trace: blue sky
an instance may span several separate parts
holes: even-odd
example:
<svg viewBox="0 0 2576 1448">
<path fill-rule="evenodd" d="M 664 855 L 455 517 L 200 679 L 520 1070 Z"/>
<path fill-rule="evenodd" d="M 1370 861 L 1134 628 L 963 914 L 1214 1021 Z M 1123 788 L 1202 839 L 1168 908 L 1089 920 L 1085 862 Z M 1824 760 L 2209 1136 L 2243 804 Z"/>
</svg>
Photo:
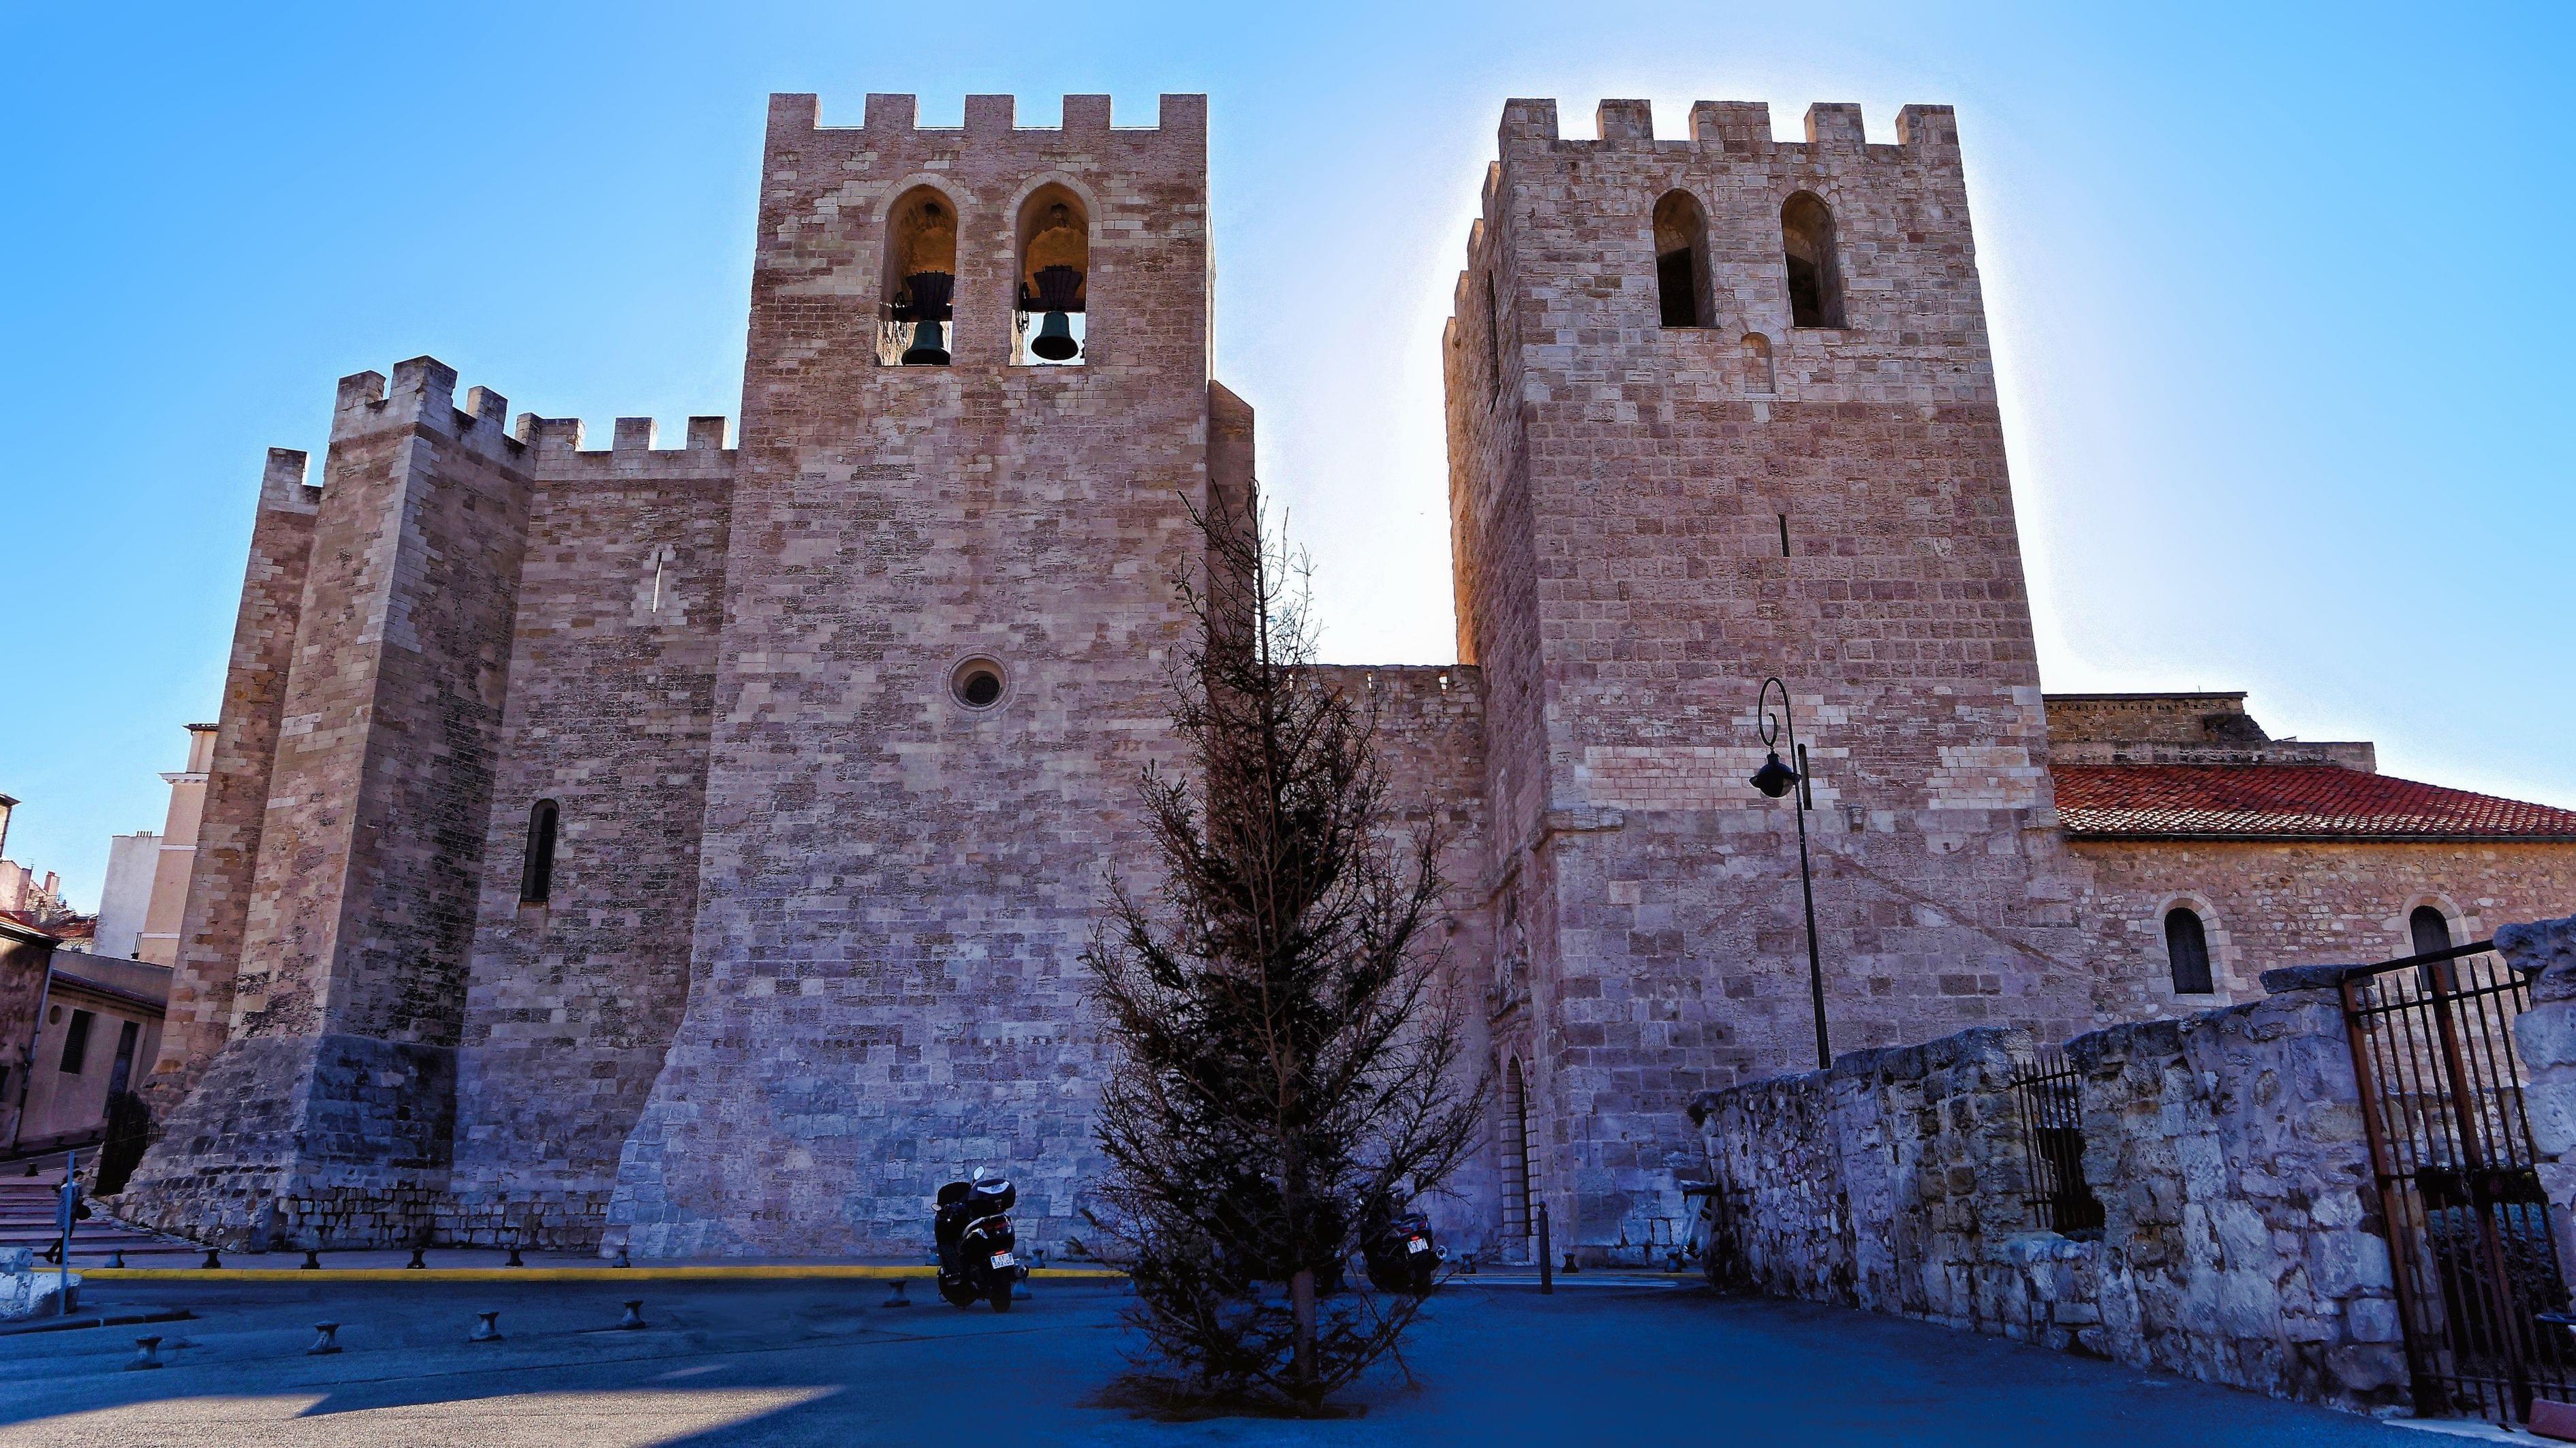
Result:
<svg viewBox="0 0 2576 1448">
<path fill-rule="evenodd" d="M 1680 134 L 1692 99 L 1767 100 L 1785 137 L 1811 101 L 1858 101 L 1877 141 L 1905 102 L 1952 103 L 1960 116 L 2046 683 L 2052 690 L 2243 687 L 2274 734 L 2378 740 L 2387 771 L 2576 807 L 2576 493 L 2567 443 L 2576 10 L 2565 7 L 1978 6 L 1843 5 L 719 5 L 0 7 L 0 134 L 11 138 L 0 228 L 0 518 L 12 679 L 0 692 L 0 789 L 24 800 L 7 847 L 94 904 L 111 833 L 158 828 L 185 721 L 215 716 L 262 450 L 322 447 L 336 377 L 430 352 L 528 410 L 589 420 L 736 412 L 764 94 L 819 91 L 826 124 L 857 124 L 866 91 L 918 92 L 925 123 L 955 123 L 967 92 L 1014 92 L 1024 122 L 1051 125 L 1064 92 L 1112 92 L 1121 124 L 1149 124 L 1160 91 L 1211 93 L 1220 375 L 1261 409 L 1261 473 L 1317 557 L 1329 652 L 1348 661 L 1452 659 L 1436 342 L 1503 98 L 1554 96 L 1573 135 L 1601 97 L 1652 97 L 1663 134 Z"/>
</svg>

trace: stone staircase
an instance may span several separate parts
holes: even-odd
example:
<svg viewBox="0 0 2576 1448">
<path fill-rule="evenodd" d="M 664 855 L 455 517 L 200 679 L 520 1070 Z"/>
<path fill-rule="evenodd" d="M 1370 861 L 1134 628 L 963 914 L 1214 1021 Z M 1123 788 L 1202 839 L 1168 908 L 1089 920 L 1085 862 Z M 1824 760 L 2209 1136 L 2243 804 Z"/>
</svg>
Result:
<svg viewBox="0 0 2576 1448">
<path fill-rule="evenodd" d="M 23 1246 L 32 1249 L 41 1265 L 58 1240 L 57 1213 L 63 1170 L 59 1162 L 28 1175 L 14 1162 L 0 1178 L 0 1249 Z M 75 1269 L 103 1266 L 121 1252 L 124 1263 L 134 1266 L 192 1266 L 204 1250 L 186 1241 L 136 1229 L 107 1217 L 93 1204 L 91 1216 L 74 1226 L 71 1261 Z"/>
</svg>

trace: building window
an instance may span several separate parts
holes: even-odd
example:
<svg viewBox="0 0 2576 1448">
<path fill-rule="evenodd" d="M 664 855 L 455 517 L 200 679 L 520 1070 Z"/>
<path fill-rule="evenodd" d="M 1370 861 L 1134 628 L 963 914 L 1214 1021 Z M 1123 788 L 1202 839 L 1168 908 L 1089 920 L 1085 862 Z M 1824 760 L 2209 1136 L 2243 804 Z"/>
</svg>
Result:
<svg viewBox="0 0 2576 1448">
<path fill-rule="evenodd" d="M 1841 328 L 1846 325 L 1833 218 L 1826 204 L 1812 193 L 1800 192 L 1788 199 L 1782 213 L 1785 259 L 1793 325 L 1800 328 Z"/>
<path fill-rule="evenodd" d="M 989 657 L 976 657 L 960 662 L 952 672 L 950 683 L 952 697 L 960 704 L 970 709 L 980 711 L 991 708 L 1000 702 L 1005 691 L 1006 678 L 1001 665 Z"/>
<path fill-rule="evenodd" d="M 1017 230 L 1019 264 L 1014 332 L 1014 362 L 1024 365 L 1078 365 L 1083 359 L 1087 334 L 1087 285 L 1089 269 L 1089 221 L 1082 201 L 1064 186 L 1049 184 L 1036 190 L 1022 207 Z"/>
<path fill-rule="evenodd" d="M 73 1010 L 65 1036 L 59 1068 L 63 1073 L 80 1074 L 83 1069 L 94 1013 L 86 1010 Z"/>
<path fill-rule="evenodd" d="M 1704 210 L 1690 193 L 1677 189 L 1664 195 L 1655 205 L 1653 219 L 1661 325 L 1667 328 L 1698 328 L 1712 325 L 1706 245 L 1707 225 Z"/>
<path fill-rule="evenodd" d="M 2424 954 L 2450 949 L 2454 943 L 2448 918 L 2437 906 L 2425 905 L 2412 910 L 2409 917 L 2409 928 L 2414 954 Z"/>
<path fill-rule="evenodd" d="M 2204 923 L 2199 914 L 2187 907 L 2177 907 L 2166 913 L 2164 928 L 2173 986 L 2177 994 L 2202 995 L 2215 993 Z"/>
<path fill-rule="evenodd" d="M 116 1050 L 114 1054 L 108 1093 L 112 1097 L 128 1089 L 133 1062 L 139 1039 L 140 1023 L 129 1020 L 121 1024 Z"/>
<path fill-rule="evenodd" d="M 560 808 L 554 800 L 540 800 L 531 809 L 524 852 L 520 900 L 522 904 L 545 904 L 550 900 L 552 876 L 554 869 Z"/>
<path fill-rule="evenodd" d="M 879 362 L 900 365 L 947 365 L 950 360 L 948 326 L 953 320 L 953 301 L 957 260 L 957 214 L 954 206 L 938 189 L 922 185 L 907 192 L 890 208 L 885 229 L 885 258 L 882 292 L 885 302 L 879 338 Z"/>
</svg>

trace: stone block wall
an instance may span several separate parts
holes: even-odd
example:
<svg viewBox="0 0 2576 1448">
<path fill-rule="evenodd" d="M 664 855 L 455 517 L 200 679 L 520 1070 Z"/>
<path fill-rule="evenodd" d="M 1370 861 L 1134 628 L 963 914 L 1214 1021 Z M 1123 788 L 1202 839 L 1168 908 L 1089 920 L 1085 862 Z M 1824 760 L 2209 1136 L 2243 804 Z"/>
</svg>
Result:
<svg viewBox="0 0 2576 1448">
<path fill-rule="evenodd" d="M 2408 1370 L 2339 1001 L 2331 991 L 2301 991 L 2183 1019 L 2117 1027 L 2074 1038 L 2065 1053 L 2080 1075 L 2085 1175 L 2106 1211 L 2098 1240 L 2076 1240 L 2037 1228 L 2013 1073 L 2029 1061 L 2030 1039 L 2018 1030 L 1973 1030 L 1922 1046 L 1848 1054 L 1827 1071 L 1767 1080 L 1703 1095 L 1694 1104 L 1720 1197 L 1710 1268 L 1713 1280 L 2004 1335 L 2258 1391 L 2363 1410 L 2405 1402 Z"/>
<path fill-rule="evenodd" d="M 2098 1011 L 2109 1020 L 2184 1015 L 2223 1002 L 2259 999 L 2262 971 L 2290 966 L 2395 959 L 2414 953 L 2409 914 L 2429 904 L 2446 915 L 2456 944 L 2485 939 L 2504 922 L 2551 917 L 2576 907 L 2576 850 L 2564 844 L 2489 841 L 2261 842 L 2077 839 L 2067 849 L 2082 870 L 2077 909 L 2098 960 Z M 2165 913 L 2182 904 L 2202 915 L 2210 951 L 2215 996 L 2176 994 L 2162 928 Z"/>
<path fill-rule="evenodd" d="M 1590 137 L 1561 134 L 1553 101 L 1508 101 L 1444 346 L 1461 655 L 1487 670 L 1489 837 L 1528 997 L 1497 1042 L 1530 1080 L 1538 1182 L 1561 1240 L 1583 1252 L 1641 1243 L 1684 1211 L 1674 1183 L 1696 1152 L 1681 1113 L 1694 1094 L 1814 1059 L 1793 818 L 1745 784 L 1763 758 L 1755 701 L 1766 675 L 1783 678 L 1813 770 L 1817 918 L 1840 1046 L 1886 1046 L 1976 1024 L 2023 1025 L 2059 1037 L 2095 1024 L 2087 949 L 2071 927 L 2071 880 L 2054 827 L 2045 724 L 1957 130 L 1945 106 L 1900 111 L 1894 145 L 1866 143 L 1856 106 L 1811 107 L 1804 141 L 1775 142 L 1767 106 L 1701 102 L 1684 136 L 1656 137 L 1643 101 L 1603 101 Z M 1783 206 L 1803 192 L 1831 207 L 1844 305 L 1840 326 L 1795 326 L 1784 258 Z M 1674 191 L 1695 202 L 1708 294 L 1700 326 L 1662 325 L 1655 213 Z"/>
<path fill-rule="evenodd" d="M 623 1143 L 641 1110 L 686 1004 L 734 451 L 724 447 L 724 418 L 692 418 L 683 447 L 656 448 L 651 418 L 619 419 L 610 448 L 584 451 L 578 421 L 540 420 L 531 447 L 535 478 L 500 753 L 483 854 L 477 927 L 460 1052 L 452 1216 L 440 1236 L 456 1243 L 596 1244 Z M 551 891 L 542 906 L 520 899 L 532 806 L 551 799 L 560 810 Z"/>
</svg>

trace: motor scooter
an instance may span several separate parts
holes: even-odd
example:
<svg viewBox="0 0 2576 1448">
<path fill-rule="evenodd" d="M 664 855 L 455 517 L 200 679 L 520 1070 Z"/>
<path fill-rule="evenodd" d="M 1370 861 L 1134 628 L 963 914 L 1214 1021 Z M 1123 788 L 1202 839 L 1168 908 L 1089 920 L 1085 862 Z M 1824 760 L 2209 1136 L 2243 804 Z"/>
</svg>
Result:
<svg viewBox="0 0 2576 1448">
<path fill-rule="evenodd" d="M 1392 1216 L 1366 1238 L 1362 1250 L 1369 1281 L 1378 1291 L 1426 1296 L 1433 1290 L 1439 1265 L 1449 1254 L 1435 1242 L 1427 1216 L 1417 1213 Z"/>
<path fill-rule="evenodd" d="M 996 1312 L 1010 1311 L 1014 1287 L 1027 1273 L 1016 1257 L 1016 1236 L 1007 1214 L 1016 1203 L 1016 1191 L 1007 1179 L 987 1176 L 983 1168 L 976 1168 L 970 1179 L 950 1182 L 938 1189 L 933 1231 L 938 1251 L 937 1287 L 943 1299 L 960 1308 L 988 1300 Z"/>
</svg>

